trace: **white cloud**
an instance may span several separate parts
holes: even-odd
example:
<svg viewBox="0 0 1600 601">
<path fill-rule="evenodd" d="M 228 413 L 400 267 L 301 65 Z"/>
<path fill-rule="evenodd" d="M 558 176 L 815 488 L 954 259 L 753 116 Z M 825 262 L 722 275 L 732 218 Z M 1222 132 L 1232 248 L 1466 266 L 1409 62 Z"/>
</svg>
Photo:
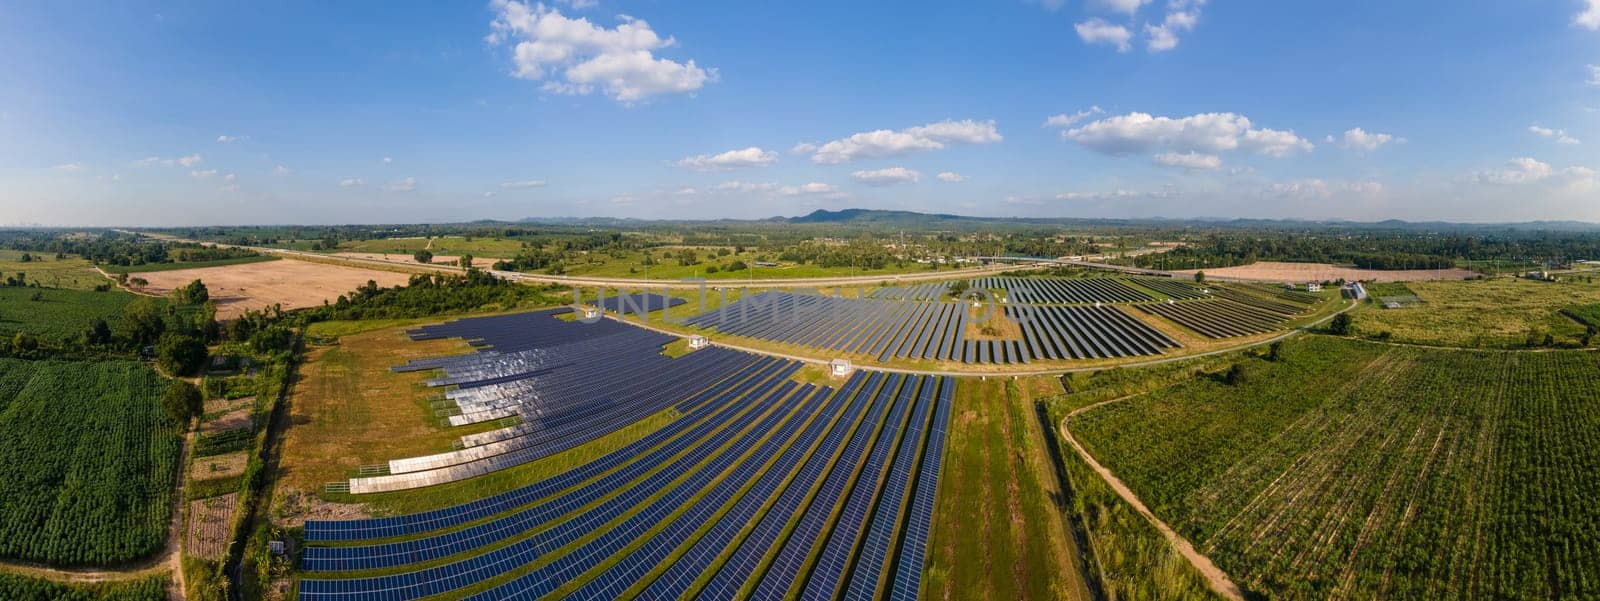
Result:
<svg viewBox="0 0 1600 601">
<path fill-rule="evenodd" d="M 1501 185 L 1508 185 L 1535 182 L 1549 178 L 1554 172 L 1553 168 L 1547 163 L 1528 157 L 1521 157 L 1508 160 L 1505 168 L 1478 172 L 1474 177 L 1478 182 Z"/>
<path fill-rule="evenodd" d="M 861 158 L 880 158 L 905 155 L 913 152 L 943 149 L 951 145 L 975 145 L 999 142 L 1002 138 L 998 132 L 993 121 L 975 121 L 971 120 L 955 121 L 948 120 L 894 131 L 885 129 L 858 133 L 846 138 L 829 142 L 818 147 L 812 157 L 813 162 L 821 164 L 838 164 Z"/>
<path fill-rule="evenodd" d="M 415 190 L 417 182 L 414 177 L 407 177 L 398 181 L 387 184 L 381 187 L 384 191 L 395 192 L 409 192 Z"/>
<path fill-rule="evenodd" d="M 715 155 L 698 155 L 678 160 L 677 165 L 683 168 L 700 171 L 726 170 L 731 169 L 769 166 L 778 161 L 778 153 L 752 146 L 744 149 L 731 150 Z"/>
<path fill-rule="evenodd" d="M 761 192 L 770 192 L 778 189 L 778 185 L 774 183 L 754 183 L 738 181 L 727 181 L 712 187 L 710 191 L 717 192 L 748 193 Z"/>
<path fill-rule="evenodd" d="M 1589 73 L 1588 85 L 1595 86 L 1600 86 L 1600 65 L 1586 65 Z"/>
<path fill-rule="evenodd" d="M 503 189 L 524 189 L 529 188 L 542 187 L 546 185 L 546 181 L 541 179 L 526 180 L 506 182 L 499 184 L 499 187 Z"/>
<path fill-rule="evenodd" d="M 222 181 L 223 185 L 219 186 L 218 190 L 226 192 L 235 192 L 239 190 L 237 179 L 235 174 L 230 173 L 224 176 Z"/>
<path fill-rule="evenodd" d="M 230 143 L 238 141 L 243 141 L 248 139 L 248 136 L 241 136 L 219 135 L 216 140 L 219 143 Z"/>
<path fill-rule="evenodd" d="M 947 171 L 936 174 L 936 178 L 941 181 L 948 183 L 958 183 L 966 181 L 968 177 L 954 172 Z"/>
<path fill-rule="evenodd" d="M 1574 145 L 1581 144 L 1579 140 L 1568 135 L 1564 130 L 1547 128 L 1536 125 L 1532 125 L 1527 129 L 1534 134 L 1546 138 L 1555 140 L 1557 143 L 1567 145 Z"/>
<path fill-rule="evenodd" d="M 790 154 L 802 155 L 811 153 L 816 151 L 818 147 L 818 144 L 807 142 L 802 142 L 794 145 L 790 150 Z"/>
<path fill-rule="evenodd" d="M 165 160 L 159 157 L 152 156 L 141 159 L 132 162 L 132 165 L 142 167 L 149 167 L 164 163 L 164 161 L 170 164 L 171 160 Z"/>
<path fill-rule="evenodd" d="M 1163 153 L 1155 155 L 1154 160 L 1159 164 L 1170 167 L 1174 167 L 1192 170 L 1215 170 L 1220 168 L 1222 164 L 1221 158 L 1216 155 L 1199 153 L 1191 151 L 1184 153 Z"/>
<path fill-rule="evenodd" d="M 274 175 L 282 177 L 292 174 L 292 170 L 285 166 L 281 165 L 278 165 L 274 168 L 273 173 Z"/>
<path fill-rule="evenodd" d="M 207 179 L 217 175 L 217 170 L 213 169 L 208 170 L 192 170 L 190 173 L 191 177 L 198 179 Z"/>
<path fill-rule="evenodd" d="M 198 154 L 193 154 L 177 159 L 176 162 L 180 165 L 186 168 L 191 168 L 201 163 L 203 158 Z"/>
<path fill-rule="evenodd" d="M 65 172 L 79 172 L 85 169 L 84 164 L 73 162 L 75 163 L 70 163 L 55 165 L 52 169 Z"/>
<path fill-rule="evenodd" d="M 384 164 L 392 164 L 393 160 L 394 159 L 390 156 L 385 156 L 381 158 L 381 160 Z"/>
<path fill-rule="evenodd" d="M 1585 0 L 1585 9 L 1573 17 L 1572 23 L 1577 26 L 1596 31 L 1600 31 L 1600 0 Z"/>
<path fill-rule="evenodd" d="M 1173 197 L 1176 193 L 1171 190 L 1149 191 L 1138 191 L 1123 189 L 1117 189 L 1106 192 L 1089 192 L 1075 191 L 1056 194 L 1056 200 L 1075 201 L 1095 201 L 1118 200 L 1137 198 L 1149 198 L 1156 199 Z"/>
<path fill-rule="evenodd" d="M 1132 33 L 1124 26 L 1111 23 L 1099 18 L 1092 18 L 1086 21 L 1075 24 L 1074 28 L 1081 40 L 1087 44 L 1108 44 L 1114 46 L 1118 52 L 1125 52 L 1129 50 Z"/>
<path fill-rule="evenodd" d="M 1248 118 L 1232 113 L 1207 113 L 1178 118 L 1160 117 L 1136 112 L 1103 119 L 1063 132 L 1061 136 L 1092 150 L 1113 155 L 1125 155 L 1160 150 L 1171 152 L 1197 152 L 1211 154 L 1226 151 L 1251 151 L 1279 158 L 1301 151 L 1311 151 L 1313 145 L 1290 130 L 1255 129 Z"/>
<path fill-rule="evenodd" d="M 339 186 L 348 188 L 351 187 L 358 187 L 364 185 L 364 181 L 360 178 L 347 178 L 339 181 Z"/>
<path fill-rule="evenodd" d="M 817 182 L 812 182 L 797 186 L 785 186 L 778 189 L 778 193 L 785 196 L 797 196 L 806 195 L 829 194 L 837 192 L 837 188 L 833 185 Z"/>
<path fill-rule="evenodd" d="M 1172 0 L 1169 4 L 1169 11 L 1160 25 L 1146 24 L 1144 28 L 1147 50 L 1151 52 L 1163 52 L 1174 48 L 1179 44 L 1178 33 L 1192 31 L 1198 22 L 1201 7 L 1205 5 L 1205 0 Z"/>
<path fill-rule="evenodd" d="M 560 3 L 576 10 L 582 10 L 597 7 L 599 3 L 598 0 L 559 0 Z"/>
<path fill-rule="evenodd" d="M 1356 127 L 1344 132 L 1339 139 L 1331 135 L 1326 137 L 1325 141 L 1330 144 L 1335 144 L 1342 148 L 1370 152 L 1392 142 L 1401 143 L 1406 141 L 1402 138 L 1397 138 L 1391 134 L 1374 132 L 1367 132 L 1360 127 Z"/>
<path fill-rule="evenodd" d="M 614 30 L 596 26 L 585 18 L 569 18 L 541 3 L 532 6 L 516 0 L 492 0 L 496 15 L 486 40 L 492 45 L 513 42 L 514 77 L 544 82 L 543 90 L 564 94 L 587 94 L 597 89 L 621 103 L 632 104 L 660 94 L 692 92 L 717 79 L 716 69 L 702 69 L 692 60 L 682 63 L 656 57 L 653 52 L 676 45 L 676 40 L 670 37 L 663 39 L 644 21 L 623 15 Z"/>
<path fill-rule="evenodd" d="M 1374 197 L 1384 194 L 1385 188 L 1382 183 L 1374 181 L 1329 181 L 1313 178 L 1272 184 L 1265 189 L 1268 196 L 1307 200 L 1323 200 L 1345 196 Z"/>
<path fill-rule="evenodd" d="M 1085 110 L 1081 110 L 1071 114 L 1065 113 L 1055 115 L 1048 117 L 1045 123 L 1045 127 L 1069 127 L 1089 117 L 1104 113 L 1103 109 L 1096 105 Z"/>
<path fill-rule="evenodd" d="M 858 182 L 869 185 L 880 186 L 908 183 L 915 183 L 920 181 L 921 176 L 920 172 L 902 167 L 891 167 L 883 169 L 855 171 L 851 176 Z"/>
<path fill-rule="evenodd" d="M 1131 16 L 1137 13 L 1140 7 L 1150 2 L 1150 0 L 1090 0 L 1089 4 L 1092 8 L 1103 11 L 1108 12 L 1125 14 Z"/>
</svg>

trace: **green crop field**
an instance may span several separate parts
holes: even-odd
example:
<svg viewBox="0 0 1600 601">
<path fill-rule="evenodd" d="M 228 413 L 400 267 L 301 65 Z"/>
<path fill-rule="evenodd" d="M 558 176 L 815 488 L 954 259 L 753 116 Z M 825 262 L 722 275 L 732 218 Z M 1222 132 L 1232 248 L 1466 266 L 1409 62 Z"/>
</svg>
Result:
<svg viewBox="0 0 1600 601">
<path fill-rule="evenodd" d="M 163 601 L 168 599 L 165 589 L 167 582 L 166 577 L 149 577 L 120 582 L 76 585 L 60 583 L 4 573 L 0 573 L 0 599 L 11 601 Z"/>
<path fill-rule="evenodd" d="M 90 262 L 81 258 L 71 257 L 56 260 L 55 256 L 42 253 L 29 253 L 31 260 L 27 262 L 20 261 L 24 252 L 12 250 L 0 250 L 0 279 L 20 273 L 26 274 L 26 282 L 36 282 L 43 286 L 53 288 L 66 288 L 80 290 L 91 290 L 97 285 L 106 284 L 111 282 L 96 271 Z"/>
<path fill-rule="evenodd" d="M 1352 314 L 1356 333 L 1365 337 L 1388 333 L 1396 341 L 1433 345 L 1484 348 L 1507 348 L 1524 346 L 1531 337 L 1538 343 L 1548 333 L 1556 345 L 1577 345 L 1586 330 L 1583 326 L 1560 313 L 1561 307 L 1600 303 L 1600 284 L 1572 281 L 1544 282 L 1503 277 L 1485 280 L 1442 282 L 1410 282 L 1404 285 L 1425 302 L 1425 306 L 1388 310 L 1374 304 L 1365 304 Z"/>
<path fill-rule="evenodd" d="M 393 238 L 340 242 L 338 251 L 352 252 L 396 254 L 410 254 L 426 249 L 435 255 L 454 256 L 469 254 L 478 257 L 512 258 L 522 249 L 522 242 L 517 240 L 455 236 L 443 236 L 430 239 L 421 237 Z"/>
<path fill-rule="evenodd" d="M 115 328 L 125 307 L 139 297 L 130 293 L 114 290 L 103 292 L 63 289 L 0 287 L 0 335 L 8 336 L 21 330 L 50 340 L 61 340 L 87 330 L 96 318 L 103 319 Z"/>
<path fill-rule="evenodd" d="M 167 529 L 173 481 L 180 444 L 179 428 L 169 421 L 158 400 L 167 382 L 142 364 L 122 361 L 86 362 L 0 360 L 0 500 L 0 558 L 64 565 L 109 565 L 145 557 L 159 549 Z"/>
<path fill-rule="evenodd" d="M 126 273 L 130 274 L 195 269 L 272 261 L 279 260 L 278 256 L 261 255 L 202 261 L 194 261 L 163 263 L 150 263 L 138 265 L 119 266 L 115 265 L 106 265 L 101 268 L 109 274 L 119 274 Z"/>
<path fill-rule="evenodd" d="M 1210 376 L 1089 411 L 1074 419 L 1070 428 L 1091 453 L 1127 483 L 1149 507 L 1207 554 L 1248 591 L 1274 598 L 1540 599 L 1593 597 L 1600 574 L 1600 545 L 1592 535 L 1600 517 L 1600 481 L 1592 476 L 1600 469 L 1600 357 L 1582 351 L 1524 352 L 1430 350 L 1311 336 L 1286 345 L 1280 360 L 1246 359 L 1241 380 L 1232 385 Z"/>
</svg>

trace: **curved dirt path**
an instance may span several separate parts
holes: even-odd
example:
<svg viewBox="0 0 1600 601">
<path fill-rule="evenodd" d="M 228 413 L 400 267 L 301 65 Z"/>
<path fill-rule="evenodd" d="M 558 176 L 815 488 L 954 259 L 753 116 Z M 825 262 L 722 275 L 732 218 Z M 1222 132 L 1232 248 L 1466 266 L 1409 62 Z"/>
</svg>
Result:
<svg viewBox="0 0 1600 601">
<path fill-rule="evenodd" d="M 1196 550 L 1193 545 L 1150 511 L 1125 484 L 1087 452 L 1071 433 L 1067 423 L 1075 416 L 1092 409 L 1133 398 L 1140 395 L 1130 395 L 1089 405 L 1070 412 L 1060 423 L 1059 430 L 1075 451 L 1121 498 L 1147 519 L 1200 574 L 1214 591 L 1226 598 L 1237 601 L 1244 599 L 1241 589 L 1208 557 Z"/>
<path fill-rule="evenodd" d="M 0 561 L 0 571 L 64 583 L 92 583 L 130 580 L 170 572 L 171 576 L 168 593 L 168 599 L 181 600 L 185 598 L 185 586 L 181 561 L 184 519 L 182 512 L 187 480 L 186 466 L 194 446 L 196 428 L 191 427 L 186 434 L 181 448 L 177 471 L 177 483 L 174 489 L 168 531 L 161 550 L 156 555 L 115 568 L 60 568 L 29 562 Z"/>
</svg>

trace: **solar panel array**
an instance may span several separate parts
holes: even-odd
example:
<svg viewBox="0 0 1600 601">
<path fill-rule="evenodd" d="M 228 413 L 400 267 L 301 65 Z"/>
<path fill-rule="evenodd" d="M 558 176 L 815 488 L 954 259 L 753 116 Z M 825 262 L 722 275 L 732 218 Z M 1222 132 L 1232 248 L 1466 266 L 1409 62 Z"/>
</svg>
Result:
<svg viewBox="0 0 1600 601">
<path fill-rule="evenodd" d="M 970 316 L 965 303 L 912 302 L 793 294 L 767 291 L 688 319 L 687 325 L 774 342 L 827 349 L 845 355 L 863 355 L 881 362 L 900 359 L 992 364 L 1015 364 L 1043 360 L 1087 359 L 1154 355 L 1179 346 L 1176 341 L 1114 306 L 1006 306 L 1005 314 L 1019 323 L 1020 339 L 967 338 Z"/>
<path fill-rule="evenodd" d="M 949 284 L 941 282 L 903 287 L 884 287 L 873 290 L 867 294 L 868 298 L 895 300 L 938 300 L 949 291 Z"/>
<path fill-rule="evenodd" d="M 777 565 L 762 574 L 766 559 L 792 547 L 809 553 L 814 542 L 832 536 L 853 541 L 864 530 L 871 544 L 858 561 L 852 553 L 838 560 L 841 577 L 855 561 L 900 583 L 912 569 L 920 580 L 932 505 L 939 461 L 955 381 L 938 378 L 859 372 L 836 390 L 793 381 L 794 362 L 762 358 L 686 403 L 685 415 L 653 434 L 560 475 L 472 503 L 419 514 L 343 522 L 308 521 L 300 599 L 412 599 L 442 595 L 481 599 L 535 599 L 558 593 L 576 598 L 607 599 L 638 593 L 647 598 L 732 598 L 740 590 L 766 582 Z M 873 503 L 886 469 L 895 499 Z M 868 511 L 842 512 L 838 520 L 829 519 L 845 496 Z M 869 451 L 876 468 L 857 473 L 858 458 Z M 811 519 L 811 531 L 804 525 L 785 536 L 791 521 Z M 800 584 L 817 577 L 796 572 L 786 580 Z M 702 574 L 716 574 L 701 592 L 694 590 Z M 352 571 L 382 569 L 383 575 L 347 574 Z M 490 582 L 467 597 L 463 589 Z"/>
<path fill-rule="evenodd" d="M 589 305 L 597 305 L 606 311 L 615 313 L 640 315 L 688 303 L 685 299 L 652 293 L 634 293 L 632 294 L 608 296 L 603 298 L 597 297 L 584 302 Z"/>
<path fill-rule="evenodd" d="M 1180 300 L 1205 298 L 1208 296 L 1207 287 L 1196 285 L 1192 283 L 1168 278 L 1136 278 L 1132 280 L 1139 285 L 1150 289 L 1172 298 Z"/>
<path fill-rule="evenodd" d="M 1133 302 L 1154 300 L 1152 296 L 1127 284 L 1123 280 L 1111 278 L 1051 278 L 987 277 L 973 280 L 971 286 L 975 288 L 1006 291 L 1009 302 L 1033 304 L 1076 304 Z"/>
<path fill-rule="evenodd" d="M 1288 316 L 1224 298 L 1215 299 L 1136 305 L 1143 311 L 1166 318 L 1208 337 L 1220 338 L 1253 335 L 1280 329 Z"/>
</svg>

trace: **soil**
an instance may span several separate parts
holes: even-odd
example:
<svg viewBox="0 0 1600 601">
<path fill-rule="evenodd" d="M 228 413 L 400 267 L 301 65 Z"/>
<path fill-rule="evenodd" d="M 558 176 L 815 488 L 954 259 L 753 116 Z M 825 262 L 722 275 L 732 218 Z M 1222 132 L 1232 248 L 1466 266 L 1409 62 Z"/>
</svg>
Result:
<svg viewBox="0 0 1600 601">
<path fill-rule="evenodd" d="M 204 282 L 217 309 L 219 320 L 237 317 L 250 309 L 258 310 L 277 303 L 285 310 L 316 306 L 350 292 L 369 281 L 374 281 L 380 286 L 387 287 L 405 284 L 409 278 L 408 274 L 294 260 L 280 260 L 216 267 L 130 274 L 150 282 L 143 292 L 155 295 L 165 295 L 172 290 L 198 279 Z"/>
<path fill-rule="evenodd" d="M 238 503 L 238 493 L 231 493 L 218 497 L 191 501 L 189 507 L 189 520 L 185 547 L 189 555 L 216 561 L 221 559 L 228 546 L 228 533 L 234 511 Z"/>
</svg>

